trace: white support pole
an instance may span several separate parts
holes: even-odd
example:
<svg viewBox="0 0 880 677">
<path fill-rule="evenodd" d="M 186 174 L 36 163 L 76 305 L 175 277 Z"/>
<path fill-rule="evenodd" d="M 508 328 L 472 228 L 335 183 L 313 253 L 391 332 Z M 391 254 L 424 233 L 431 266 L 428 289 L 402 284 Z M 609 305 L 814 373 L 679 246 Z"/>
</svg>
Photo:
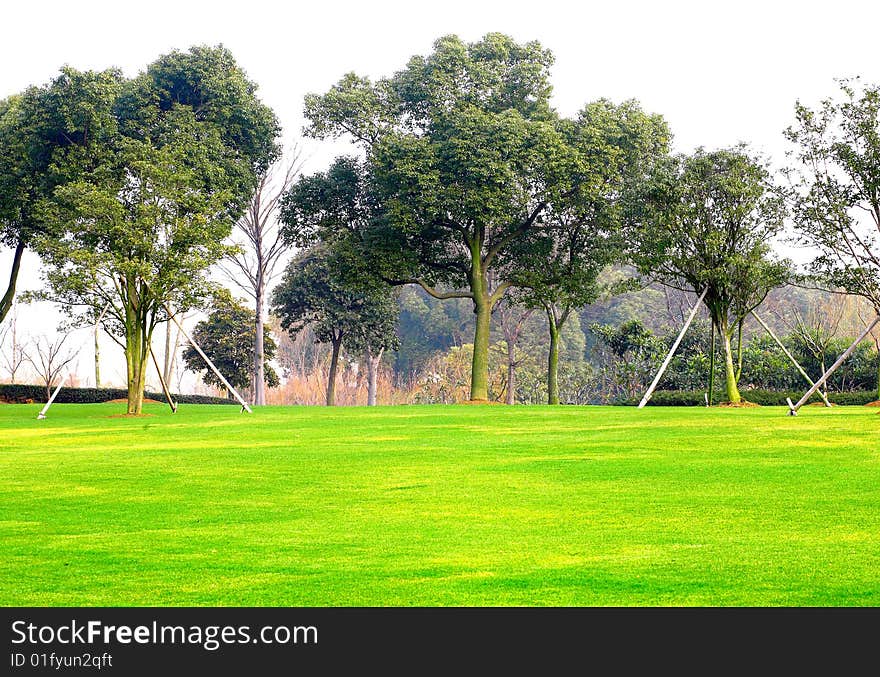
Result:
<svg viewBox="0 0 880 677">
<path fill-rule="evenodd" d="M 650 399 L 656 387 L 669 364 L 676 350 L 693 320 L 695 316 L 700 304 L 703 300 L 708 290 L 708 285 L 703 291 L 694 305 L 685 324 L 670 350 L 651 384 L 639 404 L 637 408 L 640 409 L 644 407 Z"/>
<path fill-rule="evenodd" d="M 167 305 L 163 304 L 168 315 L 178 327 L 183 335 L 227 389 L 233 394 L 242 406 L 242 409 L 252 414 L 252 410 L 241 396 L 223 376 L 214 364 L 195 342 L 188 334 L 177 320 L 175 316 L 171 314 L 170 310 Z"/>
<path fill-rule="evenodd" d="M 811 386 L 815 385 L 813 381 L 767 324 L 760 318 L 754 310 L 750 312 L 752 315 L 781 349 L 803 377 Z M 819 393 L 826 407 L 832 407 L 826 396 L 820 389 Z"/>
<path fill-rule="evenodd" d="M 61 380 L 44 407 L 38 415 L 37 419 L 41 420 L 46 418 L 46 413 L 60 391 L 65 379 L 61 379 Z M 97 327 L 103 317 L 109 308 L 111 303 L 108 302 L 103 309 L 96 322 L 96 335 L 97 333 Z M 65 378 L 69 375 L 69 371 Z M 96 383 L 96 389 L 98 386 Z"/>
<path fill-rule="evenodd" d="M 155 366 L 162 390 L 171 409 L 172 413 L 176 413 L 177 406 L 172 397 L 169 389 L 164 379 L 157 360 L 151 346 L 149 349 L 150 355 Z"/>
<path fill-rule="evenodd" d="M 880 315 L 878 315 L 868 327 L 863 332 L 822 376 L 795 405 L 790 405 L 789 415 L 796 416 L 797 412 L 806 402 L 827 380 L 831 375 L 850 355 L 880 321 Z"/>
<path fill-rule="evenodd" d="M 69 369 L 62 380 L 61 378 L 58 384 L 54 391 L 45 405 L 39 413 L 37 419 L 41 420 L 46 418 L 46 413 L 57 396 L 62 388 L 64 381 L 69 373 Z"/>
</svg>

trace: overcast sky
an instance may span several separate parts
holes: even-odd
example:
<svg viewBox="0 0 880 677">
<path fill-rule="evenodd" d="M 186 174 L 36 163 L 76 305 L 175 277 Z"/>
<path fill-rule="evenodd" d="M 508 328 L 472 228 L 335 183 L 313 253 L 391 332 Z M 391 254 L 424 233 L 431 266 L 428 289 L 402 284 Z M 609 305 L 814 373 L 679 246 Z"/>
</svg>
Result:
<svg viewBox="0 0 880 677">
<path fill-rule="evenodd" d="M 796 99 L 811 105 L 836 93 L 835 78 L 861 76 L 866 82 L 880 82 L 880 62 L 875 31 L 880 17 L 880 3 L 868 0 L 715 2 L 643 0 L 492 2 L 450 0 L 446 2 L 273 2 L 254 0 L 200 2 L 155 0 L 149 2 L 45 0 L 3 3 L 0 48 L 0 98 L 51 79 L 65 63 L 82 70 L 118 67 L 131 77 L 162 53 L 196 44 L 225 44 L 259 87 L 259 95 L 280 117 L 287 142 L 298 139 L 303 124 L 302 101 L 305 93 L 325 91 L 349 70 L 375 78 L 400 70 L 411 55 L 429 53 L 434 39 L 451 32 L 471 42 L 492 31 L 507 32 L 519 41 L 538 40 L 557 57 L 552 72 L 555 105 L 561 114 L 572 115 L 585 103 L 602 96 L 617 101 L 636 97 L 647 111 L 663 114 L 673 131 L 676 151 L 722 147 L 745 141 L 780 164 L 784 161 L 783 129 L 791 123 Z M 305 147 L 310 159 L 305 171 L 319 171 L 339 148 L 310 143 Z M 29 329 L 36 334 L 55 324 L 51 308 L 28 313 Z M 39 261 L 28 255 L 20 282 L 23 289 L 39 287 Z M 4 290 L 11 260 L 8 250 L 0 252 L 0 277 Z"/>
</svg>

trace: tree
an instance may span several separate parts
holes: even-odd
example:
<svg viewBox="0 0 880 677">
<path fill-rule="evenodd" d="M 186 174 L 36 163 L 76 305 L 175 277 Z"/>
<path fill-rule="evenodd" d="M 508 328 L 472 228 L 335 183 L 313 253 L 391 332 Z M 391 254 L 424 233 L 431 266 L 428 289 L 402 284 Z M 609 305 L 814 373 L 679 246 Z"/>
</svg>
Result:
<svg viewBox="0 0 880 677">
<path fill-rule="evenodd" d="M 24 353 L 25 358 L 33 367 L 38 376 L 44 383 L 46 389 L 47 401 L 51 396 L 52 387 L 67 366 L 77 357 L 78 351 L 65 349 L 65 344 L 70 335 L 69 333 L 64 333 L 51 340 L 45 336 L 41 336 L 33 340 L 31 348 Z"/>
<path fill-rule="evenodd" d="M 191 336 L 233 387 L 242 389 L 252 387 L 253 348 L 254 344 L 253 335 L 255 329 L 254 312 L 235 300 L 225 289 L 214 294 L 211 312 L 207 318 L 196 325 Z M 222 383 L 191 345 L 184 350 L 183 356 L 186 366 L 192 372 L 200 374 L 206 384 L 223 388 Z M 274 356 L 277 347 L 268 329 L 264 327 L 263 345 L 266 359 L 271 360 Z M 269 364 L 264 367 L 265 386 L 276 387 L 280 384 L 277 374 Z"/>
<path fill-rule="evenodd" d="M 484 401 L 488 396 L 488 360 L 490 321 L 493 307 L 515 283 L 523 261 L 512 251 L 546 226 L 545 214 L 577 198 L 590 179 L 584 158 L 590 151 L 588 135 L 568 134 L 550 104 L 549 70 L 554 57 L 537 42 L 519 44 L 507 36 L 492 32 L 476 43 L 464 43 L 454 35 L 438 39 L 430 56 L 412 58 L 403 71 L 374 83 L 350 73 L 324 95 L 311 95 L 306 98 L 307 134 L 317 138 L 348 136 L 366 151 L 373 204 L 360 236 L 370 267 L 392 285 L 417 284 L 437 299 L 469 298 L 475 315 L 470 398 Z"/>
<path fill-rule="evenodd" d="M 811 264 L 811 270 L 833 287 L 839 287 L 868 299 L 876 311 L 880 312 L 880 173 L 880 85 L 863 85 L 856 80 L 841 80 L 841 100 L 825 99 L 815 111 L 798 102 L 795 108 L 796 123 L 785 131 L 785 136 L 795 146 L 787 153 L 793 164 L 786 172 L 791 183 L 792 215 L 802 242 L 818 249 L 818 254 Z"/>
<path fill-rule="evenodd" d="M 517 255 L 530 262 L 517 277 L 521 298 L 530 306 L 543 308 L 548 321 L 549 341 L 547 379 L 549 404 L 559 404 L 558 374 L 560 330 L 574 311 L 597 300 L 601 290 L 599 275 L 607 266 L 619 260 L 623 249 L 621 229 L 628 202 L 635 199 L 635 188 L 645 172 L 666 154 L 668 131 L 659 121 L 645 114 L 633 100 L 618 106 L 603 100 L 587 105 L 576 122 L 566 126 L 573 145 L 584 150 L 579 164 L 585 178 L 576 197 L 548 210 L 545 228 Z"/>
<path fill-rule="evenodd" d="M 52 200 L 57 187 L 89 170 L 93 166 L 96 147 L 113 123 L 111 107 L 122 80 L 119 71 L 81 72 L 65 67 L 57 78 L 43 87 L 32 86 L 20 94 L 0 101 L 0 243 L 13 248 L 13 257 L 5 292 L 0 300 L 0 322 L 7 315 L 14 301 L 17 281 L 25 248 L 36 246 L 38 236 L 56 236 L 59 224 L 48 222 L 40 213 Z"/>
<path fill-rule="evenodd" d="M 278 222 L 280 201 L 290 188 L 301 167 L 301 153 L 298 148 L 294 147 L 288 160 L 283 164 L 281 159 L 259 176 L 257 184 L 244 215 L 236 221 L 233 241 L 237 248 L 226 255 L 224 270 L 228 278 L 255 301 L 255 321 L 252 384 L 254 405 L 265 405 L 265 362 L 267 358 L 264 343 L 264 320 L 267 288 L 276 276 L 276 266 L 289 247 L 283 238 Z"/>
<path fill-rule="evenodd" d="M 517 352 L 517 344 L 525 324 L 534 312 L 533 308 L 516 305 L 509 296 L 496 306 L 495 315 L 504 338 L 504 342 L 507 372 L 506 391 L 506 404 L 513 405 L 516 401 L 516 370 L 527 357 Z"/>
<path fill-rule="evenodd" d="M 385 286 L 370 285 L 368 281 L 360 285 L 354 285 L 340 274 L 340 258 L 325 245 L 315 245 L 295 257 L 286 268 L 281 281 L 272 293 L 272 311 L 279 319 L 283 328 L 295 334 L 310 326 L 318 341 L 331 344 L 331 359 L 326 394 L 326 404 L 331 407 L 335 402 L 335 382 L 340 353 L 344 341 L 350 341 L 361 349 L 376 352 L 385 347 L 389 328 L 393 333 L 393 324 L 388 318 L 396 318 L 397 306 L 390 298 L 390 290 Z"/>
<path fill-rule="evenodd" d="M 3 359 L 5 367 L 9 374 L 11 383 L 15 384 L 18 371 L 27 359 L 24 344 L 18 332 L 18 311 L 14 306 L 12 312 L 8 315 L 9 321 L 0 332 L 0 349 L 2 349 L 8 336 L 10 340 L 8 352 L 3 352 Z"/>
<path fill-rule="evenodd" d="M 192 305 L 207 291 L 203 272 L 228 250 L 222 243 L 246 205 L 259 176 L 276 157 L 278 124 L 273 113 L 256 98 L 255 89 L 226 48 L 193 47 L 187 52 L 173 52 L 161 57 L 133 80 L 117 81 L 112 95 L 100 101 L 108 121 L 93 146 L 89 170 L 55 188 L 53 202 L 44 209 L 42 218 L 57 230 L 66 230 L 60 237 L 42 238 L 40 250 L 48 264 L 45 275 L 55 299 L 70 309 L 84 308 L 93 317 L 106 305 L 111 330 L 123 338 L 127 365 L 128 414 L 140 413 L 152 337 L 156 324 L 166 319 L 166 303 L 181 311 Z"/>
<path fill-rule="evenodd" d="M 367 321 L 355 326 L 346 341 L 347 350 L 362 354 L 367 368 L 367 406 L 376 406 L 378 372 L 383 354 L 388 350 L 396 349 L 399 345 L 399 338 L 396 333 L 399 311 L 395 295 L 388 293 L 378 293 L 370 308 L 370 317 Z"/>
<path fill-rule="evenodd" d="M 707 287 L 704 303 L 708 309 L 713 328 L 721 338 L 725 364 L 725 391 L 728 402 L 737 403 L 742 400 L 737 386 L 742 367 L 742 324 L 747 315 L 759 306 L 771 289 L 784 283 L 789 277 L 789 264 L 771 259 L 769 243 L 782 227 L 784 207 L 770 180 L 769 170 L 758 160 L 751 157 L 742 145 L 734 148 L 709 152 L 699 148 L 692 156 L 679 155 L 656 170 L 649 184 L 645 205 L 630 235 L 631 255 L 642 273 L 675 288 L 700 292 Z M 734 359 L 732 340 L 734 333 L 738 334 L 738 358 Z"/>
</svg>

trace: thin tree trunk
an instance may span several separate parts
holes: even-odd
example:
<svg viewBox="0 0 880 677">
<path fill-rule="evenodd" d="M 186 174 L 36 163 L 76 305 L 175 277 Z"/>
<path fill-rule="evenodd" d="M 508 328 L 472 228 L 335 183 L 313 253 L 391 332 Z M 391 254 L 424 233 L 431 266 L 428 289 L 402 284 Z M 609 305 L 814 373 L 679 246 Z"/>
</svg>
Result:
<svg viewBox="0 0 880 677">
<path fill-rule="evenodd" d="M 94 350 L 95 372 L 95 385 L 96 389 L 101 387 L 100 360 L 99 331 L 99 325 L 96 323 L 94 333 Z"/>
<path fill-rule="evenodd" d="M 709 374 L 708 397 L 708 404 L 710 407 L 713 403 L 715 370 L 716 354 L 716 326 L 713 318 L 711 321 L 711 344 L 710 361 Z"/>
<path fill-rule="evenodd" d="M 516 386 L 515 377 L 515 370 L 516 366 L 515 357 L 515 344 L 512 337 L 508 337 L 507 344 L 507 383 L 506 404 L 511 405 L 515 404 L 515 390 Z"/>
<path fill-rule="evenodd" d="M 367 406 L 376 406 L 378 372 L 381 359 L 384 349 L 381 349 L 377 355 L 373 355 L 371 350 L 368 349 L 366 353 L 368 386 L 368 395 Z"/>
<path fill-rule="evenodd" d="M 741 396 L 738 390 L 731 343 L 731 336 L 732 332 L 723 324 L 718 328 L 721 335 L 725 356 L 725 384 L 727 401 L 731 403 L 737 403 L 741 402 Z"/>
<path fill-rule="evenodd" d="M 265 288 L 262 278 L 262 264 L 258 263 L 258 287 L 256 295 L 255 324 L 254 349 L 253 384 L 253 390 L 254 396 L 253 401 L 255 405 L 265 405 L 265 366 L 263 313 L 265 292 Z"/>
<path fill-rule="evenodd" d="M 736 378 L 737 384 L 741 378 L 743 359 L 743 319 L 741 319 L 738 324 L 737 355 Z"/>
<path fill-rule="evenodd" d="M 326 406 L 335 406 L 335 394 L 336 378 L 339 354 L 342 342 L 342 338 L 332 339 L 332 348 L 331 359 L 328 377 L 328 381 L 326 395 Z"/>
<path fill-rule="evenodd" d="M 163 377 L 166 383 L 170 382 L 172 363 L 171 336 L 172 331 L 170 318 L 166 321 L 165 336 L 164 363 L 163 364 Z"/>
<path fill-rule="evenodd" d="M 546 307 L 547 313 L 550 338 L 548 361 L 547 383 L 548 385 L 548 404 L 554 405 L 559 404 L 558 375 L 559 349 L 559 328 L 555 312 L 551 305 Z"/>
<path fill-rule="evenodd" d="M 12 308 L 15 295 L 17 279 L 25 247 L 24 240 L 20 238 L 14 251 L 12 266 L 6 291 L 0 302 L 0 321 L 1 323 Z"/>
</svg>

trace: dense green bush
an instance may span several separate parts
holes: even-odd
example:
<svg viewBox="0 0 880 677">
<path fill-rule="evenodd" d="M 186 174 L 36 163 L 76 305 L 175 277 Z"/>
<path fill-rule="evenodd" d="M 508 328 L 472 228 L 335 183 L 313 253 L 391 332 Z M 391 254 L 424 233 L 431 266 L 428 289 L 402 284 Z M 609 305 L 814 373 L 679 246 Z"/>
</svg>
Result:
<svg viewBox="0 0 880 677">
<path fill-rule="evenodd" d="M 705 406 L 705 399 L 704 392 L 698 391 L 656 391 L 648 404 L 658 406 Z M 799 401 L 805 391 L 778 391 L 759 389 L 742 390 L 743 399 L 749 402 L 764 406 L 785 406 L 787 397 L 794 402 Z M 828 398 L 831 403 L 839 405 L 864 405 L 877 399 L 876 390 L 864 391 L 836 392 L 828 392 Z M 635 406 L 639 403 L 640 397 L 616 401 L 615 404 Z M 821 398 L 817 395 L 813 395 L 808 403 L 821 402 Z"/>
<path fill-rule="evenodd" d="M 77 388 L 63 387 L 55 400 L 56 403 L 99 403 L 127 397 L 127 391 L 123 389 L 107 388 Z M 47 401 L 46 390 L 45 386 L 14 384 L 0 384 L 0 401 L 12 403 L 24 403 L 30 401 L 37 403 L 43 403 Z M 223 398 L 195 395 L 173 395 L 175 401 L 179 404 L 237 404 L 237 402 Z M 145 392 L 145 398 L 166 402 L 164 394 Z"/>
</svg>

